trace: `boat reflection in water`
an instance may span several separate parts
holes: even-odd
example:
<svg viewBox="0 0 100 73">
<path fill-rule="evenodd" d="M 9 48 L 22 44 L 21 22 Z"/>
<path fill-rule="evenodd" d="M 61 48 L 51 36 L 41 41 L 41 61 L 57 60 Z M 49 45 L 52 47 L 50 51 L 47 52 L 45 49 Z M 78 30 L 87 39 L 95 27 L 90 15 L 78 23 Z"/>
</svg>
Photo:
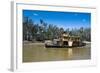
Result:
<svg viewBox="0 0 100 73">
<path fill-rule="evenodd" d="M 48 48 L 44 47 L 44 44 L 42 43 L 33 43 L 29 44 L 24 44 L 23 47 L 23 62 L 32 62 L 47 61 L 60 61 L 67 60 L 65 61 L 70 60 L 84 60 L 92 58 L 91 57 L 91 49 L 90 45 L 87 45 L 83 47 L 79 47 L 67 48 L 57 48 L 53 47 L 55 48 L 51 47 L 53 48 Z"/>
<path fill-rule="evenodd" d="M 68 48 L 68 57 L 71 57 L 73 55 L 73 51 L 72 48 Z"/>
</svg>

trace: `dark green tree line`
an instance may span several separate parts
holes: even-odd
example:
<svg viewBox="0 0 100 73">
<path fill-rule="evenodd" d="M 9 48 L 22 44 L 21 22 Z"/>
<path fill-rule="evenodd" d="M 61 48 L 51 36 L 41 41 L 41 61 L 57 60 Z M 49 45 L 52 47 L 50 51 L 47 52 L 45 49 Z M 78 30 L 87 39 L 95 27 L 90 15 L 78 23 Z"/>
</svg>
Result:
<svg viewBox="0 0 100 73">
<path fill-rule="evenodd" d="M 85 28 L 81 27 L 80 29 L 75 29 L 77 28 L 70 29 L 66 27 L 66 29 L 57 27 L 56 25 L 51 24 L 47 23 L 42 19 L 38 20 L 40 21 L 40 23 L 36 23 L 31 19 L 28 17 L 23 17 L 23 40 L 32 41 L 40 41 L 51 40 L 59 38 L 63 32 L 64 32 L 72 36 L 80 36 L 80 39 L 84 41 L 91 41 L 91 29 L 89 28 Z"/>
</svg>

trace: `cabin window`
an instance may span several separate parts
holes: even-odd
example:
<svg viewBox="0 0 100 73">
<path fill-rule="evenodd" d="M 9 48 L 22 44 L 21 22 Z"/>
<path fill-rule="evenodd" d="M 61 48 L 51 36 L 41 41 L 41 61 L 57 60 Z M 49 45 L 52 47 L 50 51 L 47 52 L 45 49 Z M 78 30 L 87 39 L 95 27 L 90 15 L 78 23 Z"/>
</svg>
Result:
<svg viewBox="0 0 100 73">
<path fill-rule="evenodd" d="M 68 46 L 66 45 L 68 45 L 68 41 L 64 41 L 63 44 L 64 45 Z"/>
</svg>

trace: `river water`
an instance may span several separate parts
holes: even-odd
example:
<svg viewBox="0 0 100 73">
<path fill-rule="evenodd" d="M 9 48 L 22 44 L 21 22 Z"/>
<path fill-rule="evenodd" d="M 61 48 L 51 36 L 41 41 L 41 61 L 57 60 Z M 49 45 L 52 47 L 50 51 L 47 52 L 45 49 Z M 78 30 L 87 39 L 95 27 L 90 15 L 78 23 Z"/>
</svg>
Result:
<svg viewBox="0 0 100 73">
<path fill-rule="evenodd" d="M 67 60 L 65 61 L 70 60 L 82 60 L 91 59 L 91 48 L 89 43 L 88 45 L 81 47 L 67 48 L 46 48 L 44 45 L 44 43 L 29 43 L 27 44 L 23 44 L 23 62 L 34 62 L 49 61 L 61 61 L 65 60 L 63 61 Z"/>
</svg>

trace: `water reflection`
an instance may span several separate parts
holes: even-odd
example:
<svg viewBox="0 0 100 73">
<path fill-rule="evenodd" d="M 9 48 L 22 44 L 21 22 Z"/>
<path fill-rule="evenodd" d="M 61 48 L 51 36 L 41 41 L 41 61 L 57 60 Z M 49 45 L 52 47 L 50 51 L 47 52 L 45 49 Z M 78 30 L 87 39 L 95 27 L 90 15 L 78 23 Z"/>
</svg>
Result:
<svg viewBox="0 0 100 73">
<path fill-rule="evenodd" d="M 28 45 L 30 44 L 25 44 L 23 47 L 23 62 L 31 62 L 46 61 L 53 61 L 68 60 L 75 60 L 86 59 L 90 59 L 91 57 L 91 51 L 90 47 L 83 47 L 69 48 L 45 48 L 44 45 L 40 44 L 32 44 Z"/>
<path fill-rule="evenodd" d="M 71 57 L 73 54 L 73 49 L 72 48 L 68 48 L 68 57 Z"/>
</svg>

